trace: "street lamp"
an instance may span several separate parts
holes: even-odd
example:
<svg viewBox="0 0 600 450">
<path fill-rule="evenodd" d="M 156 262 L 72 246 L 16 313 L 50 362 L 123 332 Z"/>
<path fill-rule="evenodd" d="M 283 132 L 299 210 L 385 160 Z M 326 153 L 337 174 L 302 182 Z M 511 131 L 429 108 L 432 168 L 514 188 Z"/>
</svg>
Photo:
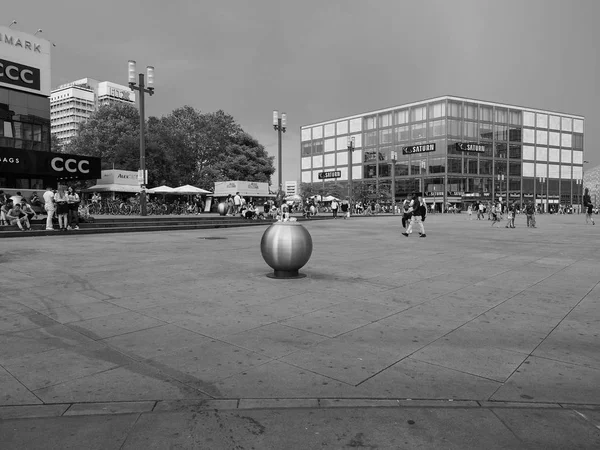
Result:
<svg viewBox="0 0 600 450">
<path fill-rule="evenodd" d="M 349 209 L 351 212 L 353 203 L 352 200 L 352 175 L 353 162 L 352 157 L 353 159 L 353 152 L 355 148 L 355 137 L 348 136 L 347 140 L 348 156 L 348 189 Z"/>
<path fill-rule="evenodd" d="M 145 105 L 144 101 L 146 93 L 152 96 L 154 92 L 154 66 L 147 66 L 146 70 L 147 82 L 147 88 L 144 82 L 144 74 L 140 72 L 137 85 L 136 84 L 136 63 L 133 59 L 128 61 L 128 70 L 129 86 L 131 90 L 139 92 L 140 137 L 140 165 L 141 177 L 138 175 L 142 189 L 140 195 L 140 207 L 142 216 L 147 216 L 146 194 L 147 174 L 145 160 Z"/>
<path fill-rule="evenodd" d="M 547 187 L 546 183 L 547 179 L 546 177 L 538 177 L 540 184 L 541 182 L 542 192 L 542 204 L 544 207 L 544 212 L 548 212 L 548 196 Z"/>
<path fill-rule="evenodd" d="M 397 161 L 397 157 L 398 155 L 397 151 L 391 151 L 392 171 L 392 184 L 391 188 L 392 192 L 392 212 L 394 216 L 396 213 L 396 206 L 395 185 L 395 166 Z M 423 191 L 423 198 L 425 197 L 425 193 Z"/>
<path fill-rule="evenodd" d="M 273 110 L 273 124 L 274 128 L 278 133 L 278 170 L 277 168 L 278 176 L 278 184 L 280 191 L 282 188 L 282 133 L 285 133 L 286 129 L 286 113 L 282 113 L 280 117 L 277 110 Z"/>
</svg>

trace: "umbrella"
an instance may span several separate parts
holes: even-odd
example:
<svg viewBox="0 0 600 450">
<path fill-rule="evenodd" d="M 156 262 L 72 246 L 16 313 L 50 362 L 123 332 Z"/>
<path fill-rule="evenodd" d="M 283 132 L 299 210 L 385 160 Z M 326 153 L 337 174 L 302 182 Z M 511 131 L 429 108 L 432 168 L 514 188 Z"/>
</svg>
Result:
<svg viewBox="0 0 600 450">
<path fill-rule="evenodd" d="M 291 202 L 298 201 L 302 201 L 302 197 L 300 195 L 296 194 L 292 195 L 291 195 L 284 198 L 284 200 L 289 201 L 293 201 Z"/>
<path fill-rule="evenodd" d="M 161 186 L 153 188 L 147 190 L 148 193 L 157 194 L 163 194 L 172 193 L 174 188 L 164 185 Z"/>
<path fill-rule="evenodd" d="M 190 194 L 188 195 L 197 194 L 209 194 L 212 192 L 193 186 L 189 185 L 185 185 L 173 189 L 172 193 L 177 194 Z"/>
</svg>

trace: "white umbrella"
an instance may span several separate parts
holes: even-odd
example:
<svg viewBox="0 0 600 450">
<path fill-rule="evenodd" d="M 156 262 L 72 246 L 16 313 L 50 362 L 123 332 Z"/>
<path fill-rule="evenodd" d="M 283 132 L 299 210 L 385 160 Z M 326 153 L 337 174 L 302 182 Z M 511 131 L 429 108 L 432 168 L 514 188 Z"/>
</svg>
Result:
<svg viewBox="0 0 600 450">
<path fill-rule="evenodd" d="M 292 195 L 291 195 L 284 198 L 284 200 L 289 201 L 293 201 L 291 202 L 298 201 L 302 201 L 302 197 L 300 195 L 296 194 Z"/>
<path fill-rule="evenodd" d="M 179 194 L 209 194 L 212 192 L 193 186 L 189 185 L 185 185 L 173 189 L 172 193 Z"/>
<path fill-rule="evenodd" d="M 157 194 L 163 194 L 172 193 L 174 189 L 168 186 L 164 185 L 161 186 L 153 188 L 147 190 L 148 193 Z"/>
</svg>

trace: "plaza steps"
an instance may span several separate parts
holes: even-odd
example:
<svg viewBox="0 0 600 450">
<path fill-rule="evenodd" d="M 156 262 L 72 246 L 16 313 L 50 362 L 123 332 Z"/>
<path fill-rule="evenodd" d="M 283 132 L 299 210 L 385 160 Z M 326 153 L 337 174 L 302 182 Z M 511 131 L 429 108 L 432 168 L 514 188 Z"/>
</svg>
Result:
<svg viewBox="0 0 600 450">
<path fill-rule="evenodd" d="M 31 221 L 32 231 L 25 232 L 18 229 L 17 225 L 0 227 L 0 238 L 42 236 L 56 235 L 63 236 L 78 234 L 90 234 L 159 231 L 168 231 L 206 229 L 257 226 L 267 226 L 274 222 L 273 220 L 249 220 L 238 217 L 229 217 L 216 215 L 170 216 L 96 216 L 94 222 L 80 223 L 79 230 L 70 230 L 65 232 L 45 230 L 45 218 Z M 325 216 L 317 216 L 309 220 L 324 220 L 331 219 L 330 215 Z M 300 217 L 296 217 L 298 221 L 307 220 Z M 55 224 L 55 230 L 59 227 Z"/>
</svg>

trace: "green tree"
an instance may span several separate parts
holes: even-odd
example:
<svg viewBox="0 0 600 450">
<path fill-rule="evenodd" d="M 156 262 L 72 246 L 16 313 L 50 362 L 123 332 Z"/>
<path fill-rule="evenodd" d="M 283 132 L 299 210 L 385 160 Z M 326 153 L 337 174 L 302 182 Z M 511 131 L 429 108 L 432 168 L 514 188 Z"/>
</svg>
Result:
<svg viewBox="0 0 600 450">
<path fill-rule="evenodd" d="M 63 146 L 60 142 L 60 141 L 58 137 L 55 133 L 51 133 L 50 140 L 50 149 L 52 152 L 61 153 L 63 150 Z"/>
</svg>

